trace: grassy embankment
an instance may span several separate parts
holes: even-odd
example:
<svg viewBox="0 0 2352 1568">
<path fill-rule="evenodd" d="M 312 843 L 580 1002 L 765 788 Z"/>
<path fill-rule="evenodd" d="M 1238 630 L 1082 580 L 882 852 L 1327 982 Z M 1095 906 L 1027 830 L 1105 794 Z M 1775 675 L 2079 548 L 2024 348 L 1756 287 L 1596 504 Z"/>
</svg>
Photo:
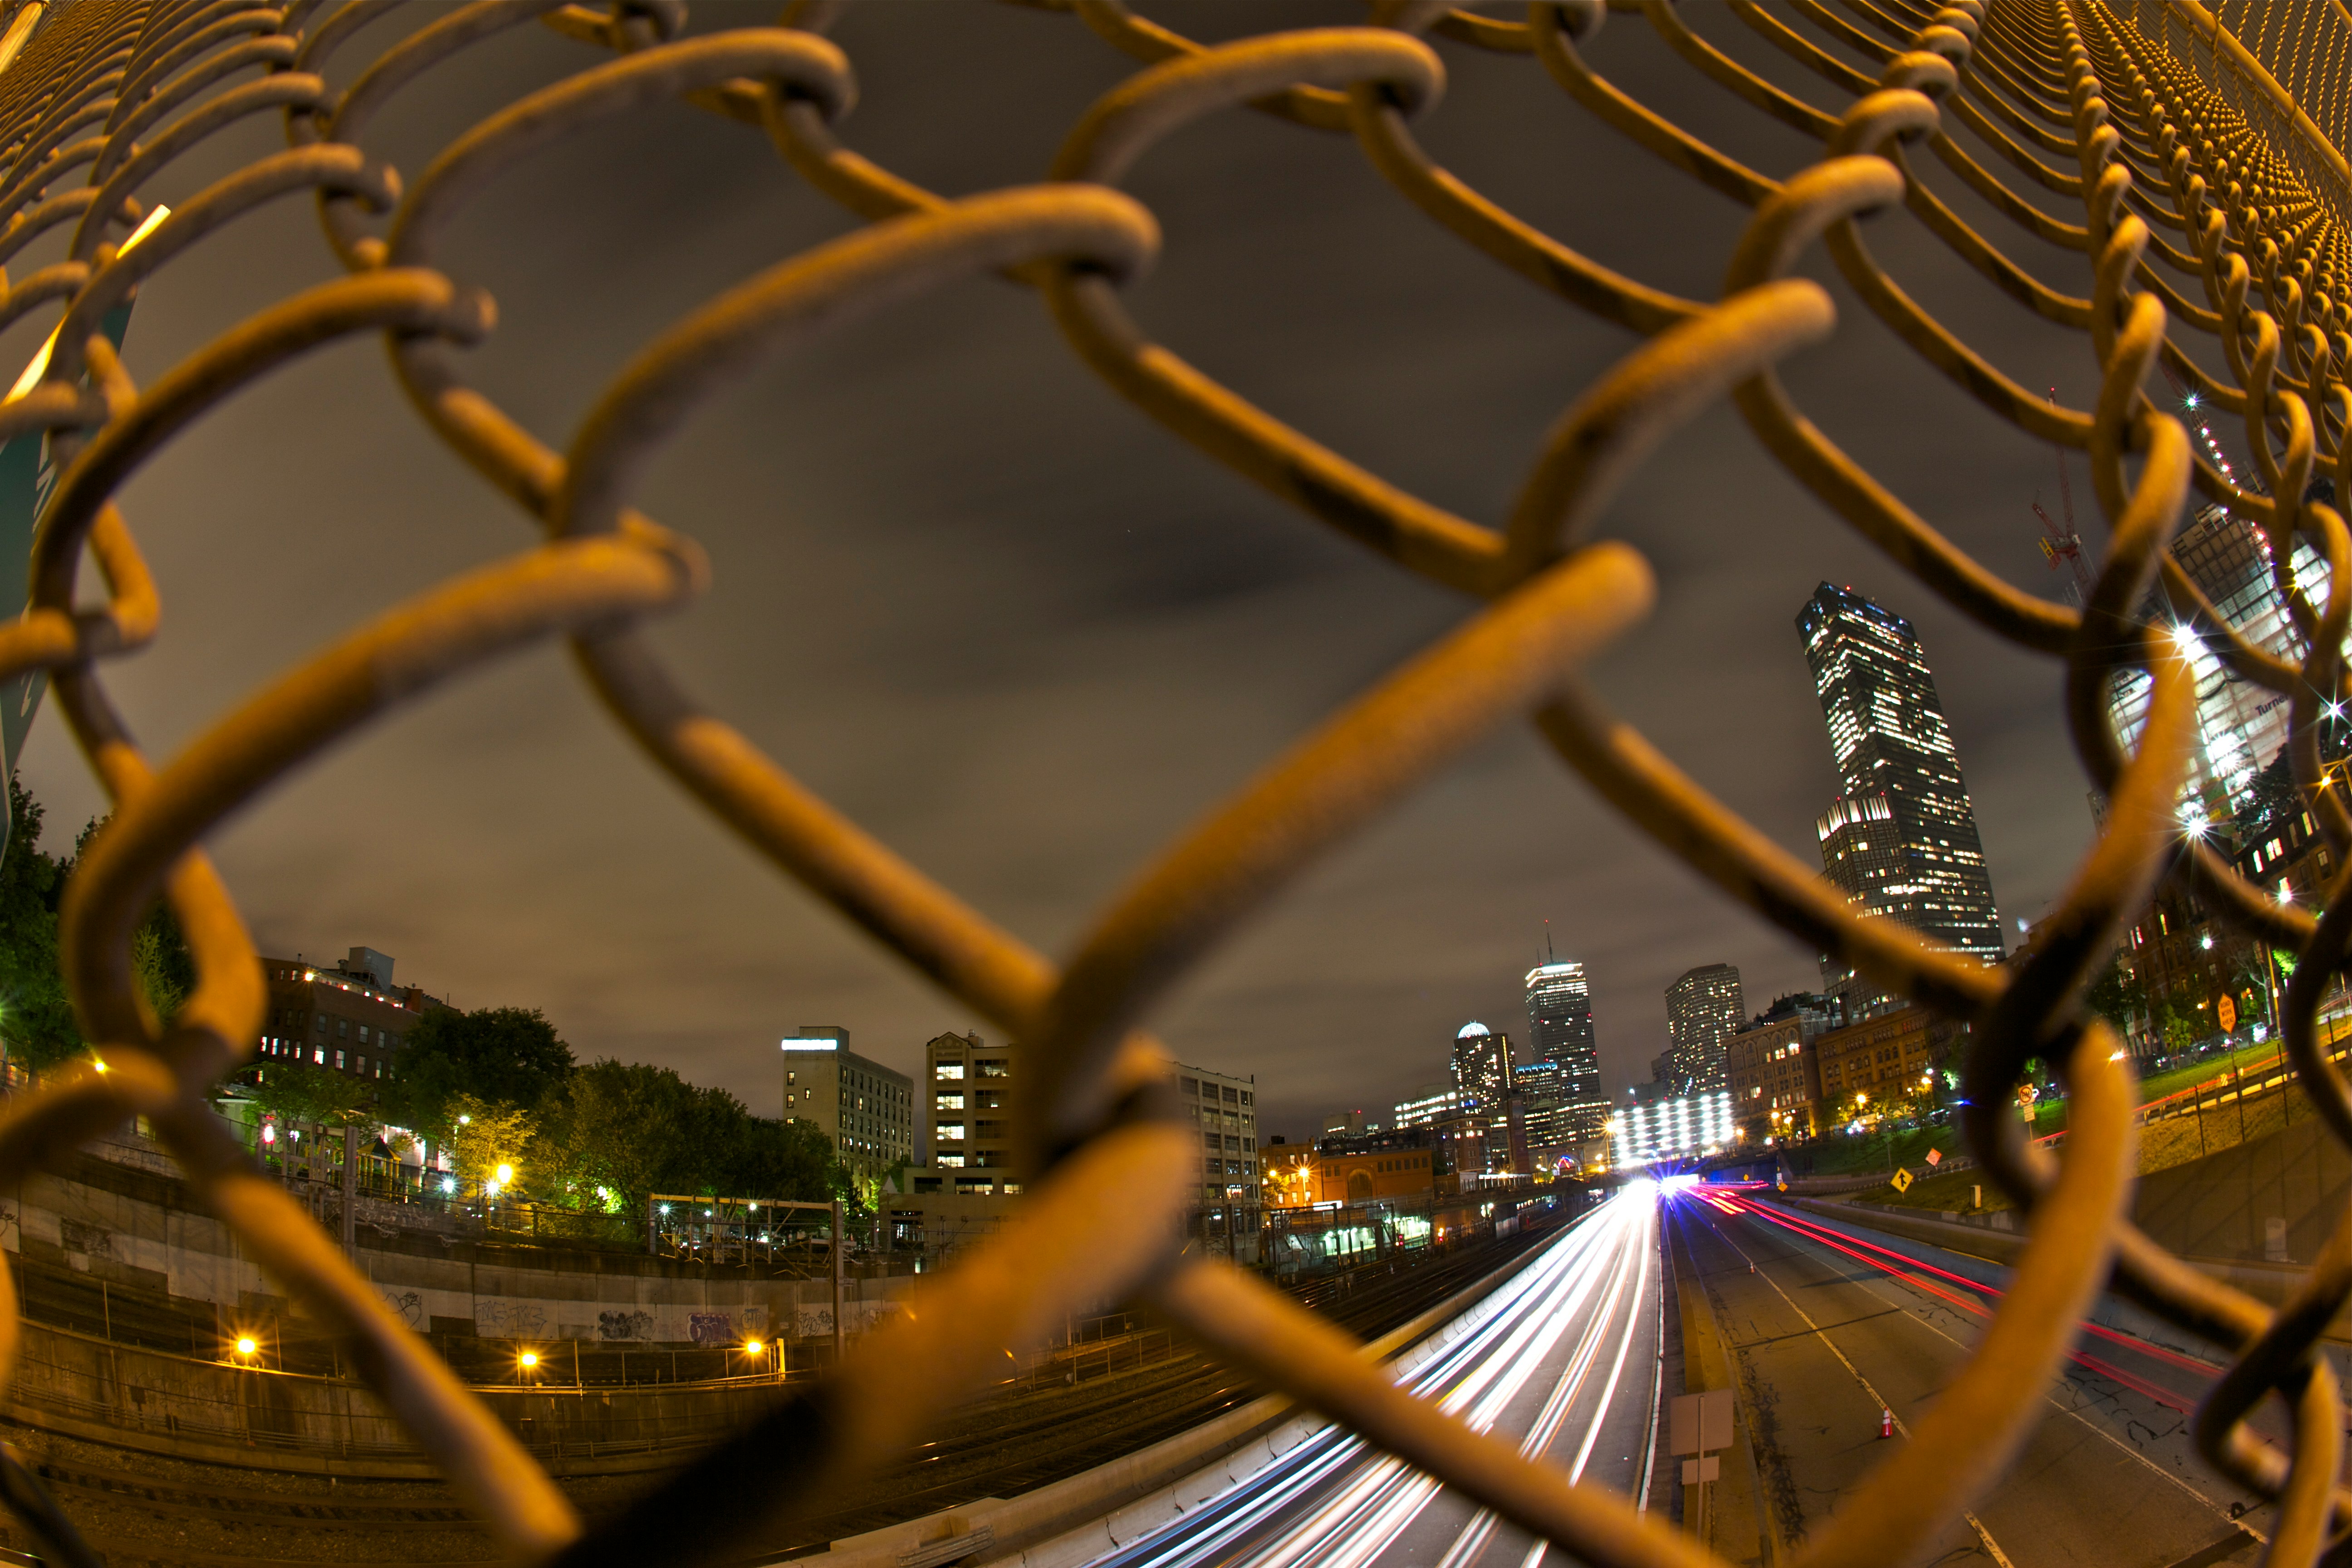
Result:
<svg viewBox="0 0 2352 1568">
<path fill-rule="evenodd" d="M 2142 1175 L 2185 1163 L 2243 1142 L 2259 1139 L 2312 1113 L 2294 1089 L 2262 1091 L 2250 1086 L 2246 1101 L 2207 1102 L 2201 1113 L 2160 1118 L 2138 1128 L 2137 1173 Z M 1970 1212 L 1981 1187 L 1981 1212 L 2006 1210 L 2013 1205 L 1975 1169 L 1932 1173 L 1924 1158 L 1930 1146 L 1949 1157 L 1965 1150 L 1958 1128 L 1933 1128 L 1893 1135 L 1894 1157 L 1917 1178 L 1907 1192 L 1897 1194 L 1891 1185 L 1853 1194 L 1855 1201 L 1937 1212 Z M 2212 1093 L 2228 1093 L 2232 1068 L 2258 1079 L 2276 1073 L 2257 1070 L 2276 1061 L 2276 1048 L 2265 1045 L 2243 1047 L 2228 1057 L 2218 1057 L 2143 1079 L 2137 1101 L 2144 1105 L 2195 1086 Z M 1885 1137 L 1874 1135 L 1837 1141 L 1817 1151 L 1815 1174 L 1860 1173 L 1887 1168 Z M 2067 1106 L 2061 1101 L 2038 1106 L 2032 1136 L 2042 1137 L 2065 1130 Z"/>
</svg>

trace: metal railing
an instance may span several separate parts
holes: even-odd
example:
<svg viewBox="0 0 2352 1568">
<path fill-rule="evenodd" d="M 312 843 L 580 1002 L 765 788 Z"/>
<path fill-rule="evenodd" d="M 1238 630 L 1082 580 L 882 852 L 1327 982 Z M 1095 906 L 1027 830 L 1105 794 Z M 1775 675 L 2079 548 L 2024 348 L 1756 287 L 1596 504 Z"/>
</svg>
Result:
<svg viewBox="0 0 2352 1568">
<path fill-rule="evenodd" d="M 2314 1011 L 2352 945 L 2352 900 L 2341 877 L 2320 914 L 2245 883 L 2175 817 L 2196 721 L 2191 676 L 2140 616 L 2155 584 L 2239 676 L 2288 697 L 2309 810 L 2343 863 L 2352 816 L 2318 785 L 2311 740 L 2325 703 L 2343 694 L 2352 541 L 2310 479 L 2352 480 L 2352 317 L 2337 150 L 2176 0 L 1914 0 L 1542 1 L 1512 18 L 1376 0 L 1363 26 L 1279 33 L 1204 47 L 1111 0 L 1037 0 L 1142 64 L 1076 121 L 1041 183 L 950 199 L 852 151 L 853 62 L 824 36 L 833 5 L 795 0 L 778 24 L 687 36 L 679 0 L 622 0 L 610 14 L 541 0 L 450 6 L 330 87 L 385 0 L 79 0 L 49 10 L 17 0 L 0 46 L 1 260 L 68 230 L 67 259 L 12 281 L 0 324 L 57 310 L 56 346 L 38 384 L 0 408 L 0 438 L 47 434 L 58 475 L 36 537 L 29 608 L 0 631 L 0 679 L 38 670 L 114 805 L 65 898 L 61 949 L 82 1032 L 104 1060 L 16 1099 L 0 1122 L 0 1184 L 141 1113 L 247 1249 L 344 1343 L 383 1404 L 518 1560 L 602 1565 L 716 1558 L 887 1460 L 1072 1314 L 1126 1300 L 1586 1563 L 1701 1568 L 1706 1548 L 1401 1391 L 1340 1332 L 1257 1280 L 1179 1248 L 1198 1150 L 1145 1026 L 1171 987 L 1307 869 L 1497 726 L 1528 720 L 1570 770 L 1732 901 L 1895 992 L 1970 1025 L 1968 1134 L 1983 1167 L 2025 1214 L 2032 1240 L 1974 1355 L 1915 1431 L 1792 1556 L 1808 1568 L 1913 1558 L 2015 1454 L 2083 1309 L 2108 1284 L 2211 1340 L 2232 1361 L 2198 1423 L 2208 1458 L 2281 1507 L 2268 1561 L 2309 1564 L 2351 1520 L 2336 1378 L 2311 1347 L 2352 1289 L 2352 1217 L 2276 1312 L 2167 1256 L 2126 1220 L 2134 1094 L 2112 1037 L 2075 997 L 2159 878 L 2182 882 L 2229 923 L 2298 954 L 2284 1019 L 2302 1088 L 2336 1138 L 2352 1143 L 2352 1090 L 2315 1046 Z M 464 1389 L 211 1115 L 210 1087 L 246 1058 L 266 1008 L 254 948 L 202 838 L 331 746 L 451 676 L 555 637 L 642 752 L 762 856 L 1030 1051 L 1020 1095 L 1026 1206 L 822 1379 L 590 1534 L 512 1434 Z M 646 465 L 715 393 L 845 320 L 982 272 L 1037 290 L 1074 353 L 1178 439 L 1398 566 L 1477 602 L 1476 611 L 1287 752 L 1142 870 L 1058 965 L 991 923 L 798 782 L 677 682 L 638 624 L 688 607 L 709 576 L 701 549 L 633 507 Z M 1794 479 L 1988 635 L 2052 658 L 2105 823 L 2055 910 L 2011 964 L 1993 970 L 1854 913 L 1829 885 L 1703 791 L 1586 688 L 1580 668 L 1645 617 L 1656 588 L 1642 555 L 1598 535 L 1627 476 L 1723 398 Z M 1140 153 L 1202 117 L 1248 108 L 1355 145 L 1405 202 L 1549 298 L 1642 337 L 1561 416 L 1497 523 L 1459 517 L 1316 443 L 1157 344 L 1120 298 L 1159 247 L 1152 213 L 1118 187 Z M 119 492 L 191 424 L 312 348 L 372 333 L 418 417 L 519 510 L 536 541 L 354 629 L 153 763 L 117 718 L 101 671 L 158 634 L 162 610 Z M 493 301 L 440 261 L 440 237 L 486 183 L 521 154 L 661 98 L 740 122 L 866 226 L 783 261 L 690 313 L 640 351 L 559 452 L 470 383 L 461 351 L 495 331 Z M 2111 540 L 2081 611 L 2015 590 L 1908 508 L 1811 422 L 1774 367 L 1839 329 L 1830 295 L 1790 271 L 1818 244 L 1869 310 L 1998 420 L 2085 453 Z M 1517 57 L 1614 132 L 1749 212 L 1715 299 L 1684 298 L 1602 266 L 1473 190 L 1415 140 L 1459 49 Z M 138 387 L 100 328 L 138 283 L 272 201 L 308 194 L 345 277 L 287 294 Z M 2058 406 L 1975 353 L 1880 270 L 1862 224 L 1915 221 L 2087 353 L 2102 380 L 2093 407 Z M 485 119 L 424 167 L 395 171 L 368 149 L 385 104 L 507 29 L 537 22 L 612 54 Z M 1610 18 L 1662 34 L 1700 93 L 1725 92 L 1819 142 L 1820 158 L 1783 181 L 1760 174 L 1608 81 L 1584 50 Z M 2166 552 L 2193 489 L 2262 528 L 2310 658 L 2285 663 L 2234 634 Z M 139 237 L 145 181 L 252 115 L 282 116 L 289 145 L 223 176 Z M 2085 257 L 2084 295 L 2041 282 L 1911 174 L 1923 154 L 1945 163 L 2002 223 Z M 159 891 L 186 931 L 200 979 L 167 1031 L 141 1005 L 131 934 Z M 2259 484 L 2234 483 L 2144 391 L 2159 361 L 2247 430 Z M 2063 1156 L 2031 1150 L 2000 1107 L 2034 1058 L 2063 1063 L 2073 1107 Z M 1843 107 L 1830 113 L 1749 71 L 1695 28 L 1747 28 Z M 2110 727 L 2110 684 L 2137 668 L 2154 689 L 2136 752 Z M 2304 82 L 2334 23 L 2264 43 L 2269 76 Z M 52 1562 L 88 1563 L 59 1517 L 11 1487 Z M 2334 568 L 2317 607 L 2285 574 L 2299 534 Z M 2294 1413 L 2286 1447 L 2256 1438 L 2242 1417 L 2275 1391 Z M 2225 379 L 2173 338 L 2218 337 Z M 2062 221 L 2016 193 L 2021 180 L 2082 216 Z M 73 599 L 85 560 L 107 590 L 95 607 Z"/>
</svg>

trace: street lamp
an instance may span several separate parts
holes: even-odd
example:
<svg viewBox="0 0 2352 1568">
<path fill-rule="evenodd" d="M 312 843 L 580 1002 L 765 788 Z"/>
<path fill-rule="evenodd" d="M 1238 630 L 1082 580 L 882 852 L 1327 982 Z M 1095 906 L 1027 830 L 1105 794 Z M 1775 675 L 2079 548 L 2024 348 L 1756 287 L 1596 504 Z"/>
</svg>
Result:
<svg viewBox="0 0 2352 1568">
<path fill-rule="evenodd" d="M 240 1335 L 235 1342 L 234 1349 L 238 1357 L 248 1360 L 257 1354 L 258 1347 L 257 1341 L 253 1335 Z"/>
<path fill-rule="evenodd" d="M 518 1357 L 518 1363 L 523 1379 L 527 1382 L 535 1381 L 535 1374 L 540 1363 L 541 1357 L 535 1352 L 527 1350 L 520 1352 Z"/>
</svg>

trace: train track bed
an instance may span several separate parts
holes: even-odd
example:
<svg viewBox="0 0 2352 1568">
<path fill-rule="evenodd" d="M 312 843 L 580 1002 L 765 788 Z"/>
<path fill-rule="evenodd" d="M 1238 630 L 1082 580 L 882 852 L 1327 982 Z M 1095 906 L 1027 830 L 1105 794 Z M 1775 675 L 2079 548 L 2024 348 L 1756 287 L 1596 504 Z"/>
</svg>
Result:
<svg viewBox="0 0 2352 1568">
<path fill-rule="evenodd" d="M 1 1420 L 0 1428 L 112 1568 L 268 1568 L 274 1564 L 335 1563 L 428 1568 L 488 1562 L 496 1556 L 488 1539 L 440 1481 L 346 1478 L 233 1467 L 134 1451 Z M 805 1518 L 760 1550 L 768 1554 L 821 1551 L 829 1542 L 987 1497 L 1012 1496 L 1083 1471 L 1183 1431 L 1259 1396 L 1260 1387 L 1181 1347 L 1166 1359 L 1067 1384 L 1012 1385 L 963 1409 L 901 1464 L 874 1478 L 824 1515 Z M 1529 1234 L 1377 1272 L 1316 1281 L 1297 1292 L 1309 1305 L 1363 1338 L 1387 1331 L 1550 1236 L 1549 1226 Z M 590 1521 L 613 1513 L 662 1479 L 660 1472 L 571 1478 L 561 1484 Z M 0 1515 L 0 1549 L 28 1553 L 35 1545 L 13 1520 Z"/>
</svg>

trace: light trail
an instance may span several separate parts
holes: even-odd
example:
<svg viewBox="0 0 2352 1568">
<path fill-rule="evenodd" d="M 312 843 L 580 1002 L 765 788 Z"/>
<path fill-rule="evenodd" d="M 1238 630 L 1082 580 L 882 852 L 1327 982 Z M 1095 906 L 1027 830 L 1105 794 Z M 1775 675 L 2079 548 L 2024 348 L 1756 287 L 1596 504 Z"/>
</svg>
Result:
<svg viewBox="0 0 2352 1568">
<path fill-rule="evenodd" d="M 1991 1317 L 1988 1301 L 1998 1301 L 2005 1293 L 2000 1289 L 1765 1204 L 1734 1196 L 1727 1212 L 1769 1222 L 1887 1275 L 1979 1321 Z M 2081 1331 L 2168 1369 L 2190 1373 L 2197 1381 L 2185 1390 L 2135 1373 L 2077 1347 L 2069 1348 L 2068 1358 L 2083 1370 L 2183 1414 L 2194 1412 L 2206 1384 L 2221 1372 L 2221 1366 L 2086 1320 L 2080 1321 Z"/>
<path fill-rule="evenodd" d="M 1479 1429 L 1515 1431 L 1524 1452 L 1539 1457 L 1570 1441 L 1577 1445 L 1568 1467 L 1572 1480 L 1584 1475 L 1604 1426 L 1625 1392 L 1634 1342 L 1654 1334 L 1659 1192 L 1639 1184 L 1594 1209 L 1470 1313 L 1477 1320 L 1400 1382 Z M 1318 1434 L 1226 1492 L 1095 1563 L 1096 1568 L 1366 1568 L 1392 1549 L 1443 1492 L 1437 1482 L 1336 1427 Z M 1471 1568 L 1489 1545 L 1498 1522 L 1482 1510 L 1457 1530 L 1440 1568 Z M 1654 1418 L 1651 1392 L 1635 1377 L 1643 1426 Z M 1530 1395 L 1540 1388 L 1544 1396 L 1529 1413 Z"/>
</svg>

